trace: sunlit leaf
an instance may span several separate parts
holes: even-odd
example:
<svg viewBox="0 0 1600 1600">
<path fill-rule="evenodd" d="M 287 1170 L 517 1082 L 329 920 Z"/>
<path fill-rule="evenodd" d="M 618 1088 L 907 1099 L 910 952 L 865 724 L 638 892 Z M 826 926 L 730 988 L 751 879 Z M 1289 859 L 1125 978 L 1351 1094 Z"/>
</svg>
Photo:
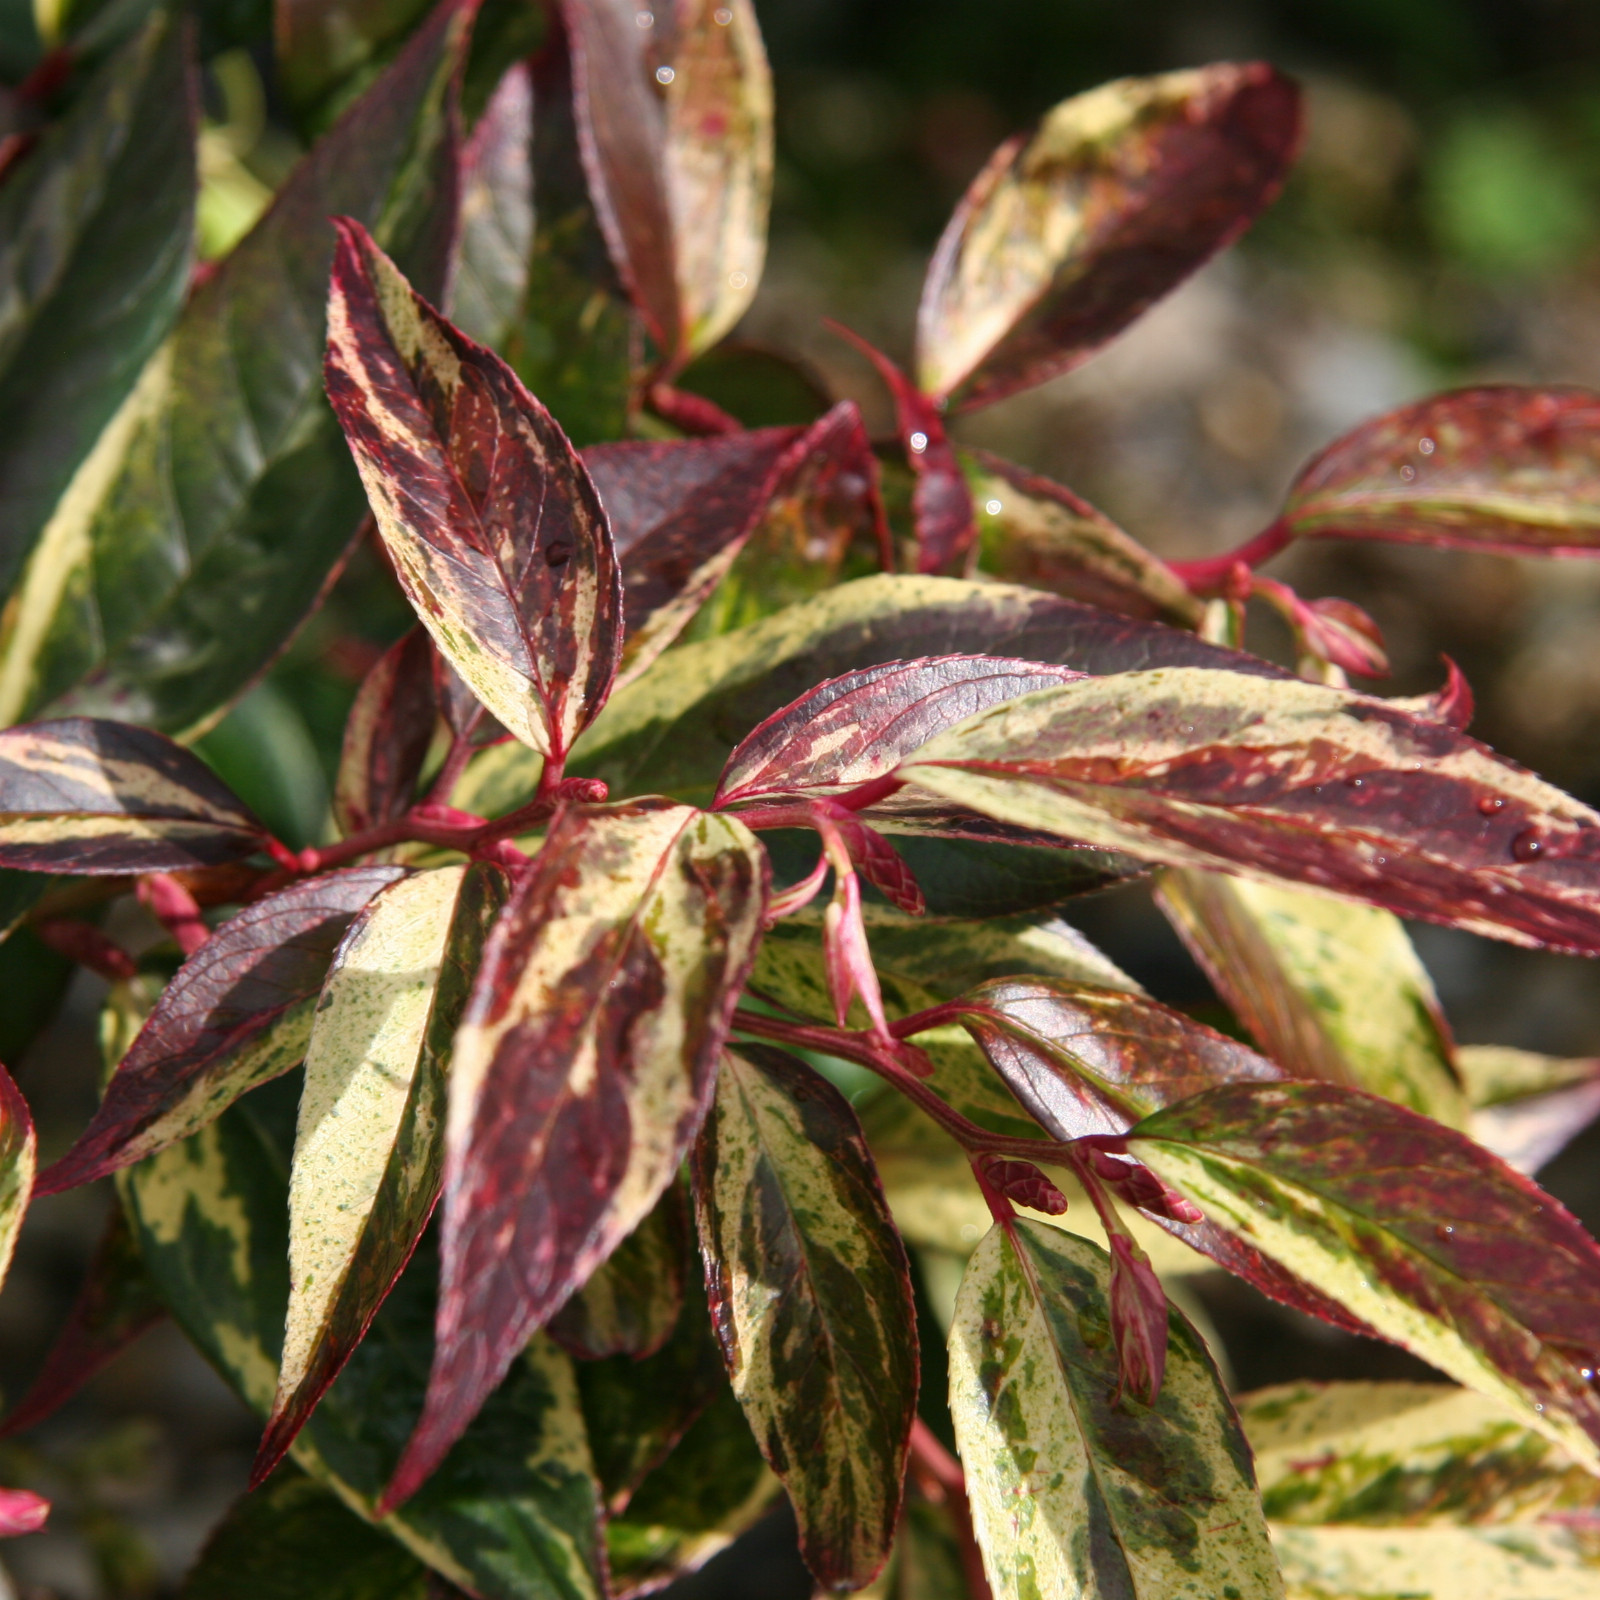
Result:
<svg viewBox="0 0 1600 1600">
<path fill-rule="evenodd" d="M 1228 64 L 1110 83 L 1058 104 L 1032 133 L 1004 143 L 971 185 L 948 225 L 930 265 L 918 318 L 918 379 L 925 391 L 967 404 L 983 404 L 1075 366 L 1239 234 L 1276 195 L 1299 142 L 1299 95 L 1295 85 L 1264 63 Z"/>
<path fill-rule="evenodd" d="M 696 1197 L 713 1319 L 734 1388 L 767 1460 L 786 1484 L 799 1521 L 801 1550 L 815 1577 L 828 1588 L 860 1588 L 882 1567 L 894 1537 L 917 1386 L 915 1317 L 906 1255 L 890 1218 L 859 1124 L 841 1094 L 802 1062 L 769 1047 L 743 1045 L 725 1054 L 713 1112 L 695 1152 Z"/>
<path fill-rule="evenodd" d="M 1227 1231 L 1345 1306 L 1371 1328 L 1501 1403 L 1594 1470 L 1600 1462 L 1600 1401 L 1591 1382 L 1600 1356 L 1600 1247 L 1555 1200 L 1464 1136 L 1384 1100 L 1336 1085 L 1308 1081 L 1276 1085 L 1238 1085 L 1215 1089 L 1159 1112 L 1134 1129 L 1128 1151 L 1204 1209 L 1209 1225 Z"/>
<path fill-rule="evenodd" d="M 438 1335 L 427 1405 L 388 1494 L 396 1504 L 415 1491 L 462 1431 L 522 1346 L 655 1205 L 705 1115 L 730 1015 L 753 957 L 764 911 L 766 864 L 757 841 L 738 823 L 662 802 L 568 815 L 552 830 L 491 937 L 457 1042 L 450 1080 Z"/>
<path fill-rule="evenodd" d="M 1429 977 L 1399 920 L 1391 913 L 1284 886 L 1210 873 L 1179 870 L 1162 874 L 1157 899 L 1216 989 L 1267 1055 L 1293 1075 L 1324 1078 L 1377 1093 L 1455 1127 L 1465 1127 L 1468 1107 L 1454 1068 L 1452 1040 Z"/>
<path fill-rule="evenodd" d="M 1092 1600 L 1162 1600 L 1181 1595 L 1263 1600 L 1283 1593 L 1251 1471 L 1249 1451 L 1211 1358 L 1181 1312 L 1170 1310 L 1167 1377 L 1154 1407 L 1113 1398 L 1118 1371 L 1111 1336 L 1110 1259 L 1088 1242 L 1048 1225 L 1020 1220 L 988 1234 L 967 1267 L 950 1333 L 950 1403 L 987 1577 L 997 1600 L 1061 1594 Z"/>
<path fill-rule="evenodd" d="M 205 1126 L 243 1093 L 290 1070 L 303 1059 L 318 995 L 332 957 L 357 913 L 383 888 L 403 875 L 397 867 L 369 866 L 346 869 L 292 885 L 245 908 L 217 929 L 168 984 L 107 1086 L 102 1103 L 73 1148 L 40 1176 L 40 1193 L 57 1193 L 132 1164 Z"/>
<path fill-rule="evenodd" d="M 921 788 L 1002 821 L 1172 864 L 1225 869 L 1255 877 L 1289 879 L 1377 904 L 1397 912 L 1528 945 L 1600 952 L 1600 814 L 1448 727 L 1395 710 L 1382 700 L 1303 681 L 1267 682 L 1230 672 L 1183 668 L 1118 675 L 1066 685 L 981 714 L 926 746 L 898 774 Z"/>
<path fill-rule="evenodd" d="M 333 800 L 335 815 L 343 832 L 350 834 L 396 818 L 408 809 L 433 736 L 437 712 L 433 676 L 434 653 L 425 631 L 419 625 L 408 632 L 377 661 L 364 678 L 346 723 Z"/>
</svg>

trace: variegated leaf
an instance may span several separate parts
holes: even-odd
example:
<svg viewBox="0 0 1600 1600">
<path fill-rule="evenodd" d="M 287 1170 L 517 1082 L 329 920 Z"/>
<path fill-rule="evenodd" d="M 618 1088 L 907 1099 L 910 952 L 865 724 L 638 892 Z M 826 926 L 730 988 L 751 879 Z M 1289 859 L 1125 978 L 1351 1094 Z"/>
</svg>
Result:
<svg viewBox="0 0 1600 1600">
<path fill-rule="evenodd" d="M 380 657 L 363 679 L 345 726 L 333 801 L 335 816 L 346 835 L 398 818 L 409 806 L 433 737 L 438 712 L 434 684 L 434 653 L 425 630 L 416 626 Z"/>
<path fill-rule="evenodd" d="M 950 1403 L 985 1568 L 996 1600 L 1058 1595 L 1083 1600 L 1211 1600 L 1223 1596 L 1262 1600 L 1283 1594 L 1243 1435 L 1205 1345 L 1179 1311 L 1169 1310 L 1166 1380 L 1153 1407 L 1115 1398 L 1117 1368 L 1111 1333 L 1110 1259 L 1090 1243 L 1045 1224 L 1020 1220 L 990 1231 L 966 1268 L 950 1333 Z"/>
<path fill-rule="evenodd" d="M 616 671 L 623 622 L 620 578 L 606 520 L 590 478 L 555 422 L 499 358 L 465 338 L 420 298 L 360 226 L 343 220 L 329 300 L 328 392 L 359 469 L 402 588 L 437 645 L 502 725 L 533 749 L 560 759 L 603 704 Z"/>
<path fill-rule="evenodd" d="M 276 1465 L 361 1338 L 406 1263 L 437 1201 L 441 1177 L 446 1062 L 484 940 L 511 889 L 504 869 L 492 862 L 418 873 L 380 890 L 346 935 L 323 987 L 308 1044 L 289 1195 L 291 1286 L 276 1397 L 252 1476 L 259 1484 Z"/>
<path fill-rule="evenodd" d="M 772 95 L 769 71 L 752 0 L 667 0 L 642 8 L 631 0 L 567 0 L 562 9 L 574 49 L 576 96 L 585 168 L 614 262 L 667 362 L 675 367 L 720 340 L 753 299 L 762 270 L 772 175 Z"/>
<path fill-rule="evenodd" d="M 1380 1094 L 1453 1127 L 1466 1127 L 1469 1109 L 1455 1070 L 1452 1038 L 1429 977 L 1400 922 L 1392 913 L 1276 884 L 1196 871 L 1174 870 L 1160 875 L 1157 900 L 1218 992 L 1268 1055 L 1292 1075 L 1323 1078 Z"/>
<path fill-rule="evenodd" d="M 1222 64 L 1159 76 L 1119 80 L 1060 103 L 1032 133 L 1003 143 L 968 189 L 941 238 L 928 272 L 918 317 L 918 378 L 926 393 L 983 404 L 1074 367 L 1241 233 L 1277 193 L 1299 143 L 1299 94 L 1290 81 L 1263 63 Z"/>
<path fill-rule="evenodd" d="M 887 1558 L 899 1517 L 907 1447 L 916 1401 L 918 1358 L 909 1266 L 856 1118 L 841 1094 L 801 1061 L 769 1047 L 743 1045 L 725 1053 L 714 1108 L 695 1152 L 696 1202 L 713 1320 L 734 1389 L 769 1464 L 785 1482 L 799 1522 L 801 1550 L 814 1576 L 828 1589 L 857 1589 L 872 1579 Z"/>
<path fill-rule="evenodd" d="M 119 874 L 176 870 L 221 864 L 264 848 L 267 832 L 237 797 L 195 756 L 157 733 L 122 723 L 90 718 L 65 718 L 0 731 L 0 866 L 40 872 Z"/>
<path fill-rule="evenodd" d="M 398 867 L 368 866 L 342 870 L 295 884 L 245 908 L 218 929 L 170 981 L 109 1081 L 100 1107 L 72 1148 L 40 1176 L 39 1192 L 55 1193 L 121 1169 L 197 1131 L 247 1091 L 293 1068 L 303 1059 L 317 997 L 331 959 L 354 917 L 378 891 L 403 876 Z"/>
<path fill-rule="evenodd" d="M 1396 711 L 1382 700 L 1295 679 L 1269 683 L 1236 673 L 1191 667 L 1123 673 L 1043 691 L 979 715 L 929 744 L 898 771 L 903 780 L 998 820 L 1176 865 L 1222 868 L 1249 876 L 1297 881 L 1413 916 L 1524 944 L 1600 953 L 1600 814 L 1446 726 Z"/>
<path fill-rule="evenodd" d="M 1545 1437 L 1511 1419 L 1500 1406 L 1471 1391 L 1444 1385 L 1394 1382 L 1290 1383 L 1240 1397 L 1238 1403 L 1268 1517 L 1281 1524 L 1453 1525 L 1531 1524 L 1555 1513 L 1590 1510 L 1600 1504 L 1600 1483 Z"/>
<path fill-rule="evenodd" d="M 1536 1173 L 1600 1115 L 1600 1058 L 1561 1059 L 1506 1047 L 1470 1046 L 1458 1049 L 1456 1059 L 1471 1106 L 1469 1129 L 1475 1139 L 1520 1171 Z"/>
<path fill-rule="evenodd" d="M 1488 1045 L 1464 1045 L 1457 1048 L 1456 1061 L 1471 1106 L 1481 1110 L 1587 1084 L 1600 1075 L 1600 1058 L 1561 1058 L 1509 1047 Z"/>
<path fill-rule="evenodd" d="M 4 1067 L 0 1065 L 0 1284 L 4 1281 L 10 1266 L 23 1219 L 34 1191 L 36 1164 L 36 1133 L 27 1102 Z"/>
<path fill-rule="evenodd" d="M 1301 471 L 1290 490 L 1278 525 L 1290 536 L 1379 539 L 1526 554 L 1594 554 L 1600 545 L 1600 393 L 1571 387 L 1535 388 L 1501 385 L 1450 391 L 1370 420 L 1323 451 Z"/>
<path fill-rule="evenodd" d="M 481 1405 L 533 1330 L 543 1325 L 657 1202 L 705 1115 L 729 1018 L 754 955 L 766 900 L 766 860 L 755 838 L 737 822 L 662 802 L 629 807 L 570 813 L 554 827 L 491 937 L 457 1042 L 450 1083 L 437 1347 L 426 1406 L 387 1496 L 396 1505 L 417 1489 Z"/>
<path fill-rule="evenodd" d="M 1225 1231 L 1338 1302 L 1376 1331 L 1500 1403 L 1563 1446 L 1591 1470 L 1600 1470 L 1600 1398 L 1591 1382 L 1600 1363 L 1600 1247 L 1558 1203 L 1465 1136 L 1376 1097 L 1331 1084 L 1306 1081 L 1276 1085 L 1234 1085 L 1212 1090 L 1159 1112 L 1132 1131 L 1128 1151 L 1205 1210 L 1208 1225 Z"/>
</svg>

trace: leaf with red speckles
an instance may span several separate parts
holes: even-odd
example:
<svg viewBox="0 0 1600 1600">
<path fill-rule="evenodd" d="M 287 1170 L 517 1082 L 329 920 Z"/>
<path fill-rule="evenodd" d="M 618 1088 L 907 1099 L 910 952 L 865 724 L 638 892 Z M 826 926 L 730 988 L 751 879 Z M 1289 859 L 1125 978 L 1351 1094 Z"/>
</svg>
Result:
<svg viewBox="0 0 1600 1600">
<path fill-rule="evenodd" d="M 1060 103 L 1033 132 L 1001 145 L 963 196 L 930 263 L 918 317 L 918 379 L 925 392 L 968 406 L 986 404 L 1079 364 L 1244 230 L 1277 194 L 1299 144 L 1301 99 L 1295 84 L 1264 63 L 1223 64 L 1157 76 L 1119 80 Z"/>
<path fill-rule="evenodd" d="M 209 1124 L 240 1095 L 297 1065 L 303 1058 L 317 998 L 330 962 L 353 919 L 378 891 L 404 875 L 401 867 L 364 865 L 305 880 L 251 904 L 217 929 L 171 980 L 109 1082 L 100 1107 L 72 1148 L 40 1177 L 39 1193 L 56 1193 L 126 1167 Z"/>
<path fill-rule="evenodd" d="M 807 1566 L 825 1589 L 857 1589 L 871 1581 L 886 1560 L 897 1527 L 918 1379 L 918 1347 L 908 1262 L 857 1118 L 841 1094 L 804 1063 L 770 1046 L 743 1045 L 725 1054 L 713 1109 L 695 1151 L 695 1193 L 711 1314 L 731 1381 L 764 1455 L 790 1491 Z"/>
<path fill-rule="evenodd" d="M 114 1205 L 76 1299 L 39 1372 L 25 1394 L 0 1425 L 0 1437 L 27 1430 L 49 1416 L 119 1352 L 166 1314 L 157 1286 L 150 1279 L 122 1208 Z"/>
<path fill-rule="evenodd" d="M 1061 485 L 983 450 L 960 452 L 978 515 L 982 567 L 1000 578 L 1037 587 L 1128 616 L 1190 628 L 1198 627 L 1204 608 L 1166 564 L 1144 548 L 1105 515 Z"/>
<path fill-rule="evenodd" d="M 664 0 L 649 6 L 634 0 L 565 0 L 562 10 L 573 45 L 577 113 L 590 189 L 615 265 L 672 369 L 722 338 L 748 307 L 762 273 L 772 174 L 772 95 L 769 71 L 752 0 Z"/>
<path fill-rule="evenodd" d="M 532 1333 L 547 1321 L 657 1202 L 705 1114 L 731 1013 L 754 956 L 766 901 L 766 855 L 738 822 L 660 801 L 632 806 L 569 813 L 555 825 L 492 935 L 454 1048 L 446 1140 L 441 1279 L 435 1355 L 425 1409 L 387 1492 L 387 1505 L 399 1504 L 419 1487 L 466 1426 Z"/>
<path fill-rule="evenodd" d="M 1600 552 L 1600 393 L 1581 388 L 1498 385 L 1448 392 L 1396 410 L 1365 423 L 1324 450 L 1300 472 L 1289 492 L 1279 521 L 1291 536 L 1377 539 L 1523 554 L 1574 555 Z"/>
<path fill-rule="evenodd" d="M 1377 1331 L 1464 1383 L 1509 1406 L 1523 1421 L 1562 1444 L 1591 1471 L 1600 1470 L 1600 1399 L 1590 1381 L 1600 1361 L 1600 1247 L 1556 1201 L 1467 1137 L 1376 1097 L 1329 1083 L 1224 1086 L 1167 1108 L 1137 1126 L 1128 1139 L 1128 1152 L 1205 1210 L 1207 1220 L 1334 1297 Z"/>
<path fill-rule="evenodd" d="M 433 679 L 434 652 L 425 630 L 416 626 L 380 657 L 363 680 L 347 720 L 333 799 L 334 815 L 346 835 L 398 818 L 409 808 L 434 731 L 438 711 Z"/>
<path fill-rule="evenodd" d="M 0 732 L 0 866 L 31 871 L 115 875 L 220 865 L 262 849 L 267 839 L 263 826 L 200 759 L 159 733 L 127 724 L 91 718 L 67 718 L 15 727 Z"/>
<path fill-rule="evenodd" d="M 555 422 L 499 358 L 465 338 L 415 293 L 357 222 L 341 220 L 329 305 L 327 390 L 353 453 L 401 585 L 440 650 L 509 732 L 542 754 L 561 758 L 604 702 L 614 678 L 622 634 L 622 586 L 604 512 L 587 473 Z"/>
<path fill-rule="evenodd" d="M 1600 814 L 1443 724 L 1412 716 L 1379 699 L 1304 681 L 1267 681 L 1201 668 L 1182 668 L 1077 681 L 982 713 L 921 749 L 896 775 L 920 788 L 1001 821 L 1174 865 L 1219 868 L 1251 877 L 1294 880 L 1415 917 L 1535 947 L 1600 954 Z"/>
</svg>

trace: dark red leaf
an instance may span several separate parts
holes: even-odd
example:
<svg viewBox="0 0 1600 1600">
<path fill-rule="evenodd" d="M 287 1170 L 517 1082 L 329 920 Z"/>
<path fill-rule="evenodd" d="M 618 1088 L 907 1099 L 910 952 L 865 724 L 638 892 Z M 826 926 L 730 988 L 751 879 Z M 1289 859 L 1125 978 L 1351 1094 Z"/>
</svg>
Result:
<svg viewBox="0 0 1600 1600">
<path fill-rule="evenodd" d="M 401 816 L 410 806 L 435 727 L 437 708 L 433 679 L 434 650 L 425 631 L 418 625 L 381 656 L 362 683 L 346 723 L 333 803 L 341 830 L 349 835 Z"/>
<path fill-rule="evenodd" d="M 1126 1234 L 1111 1230 L 1108 1235 L 1112 1260 L 1109 1297 L 1112 1329 L 1119 1357 L 1119 1389 L 1129 1393 L 1144 1404 L 1153 1406 L 1160 1393 L 1166 1364 L 1169 1311 L 1165 1292 L 1145 1252 Z"/>
<path fill-rule="evenodd" d="M 819 802 L 826 809 L 830 825 L 837 830 L 855 866 L 864 878 L 882 893 L 893 905 L 912 915 L 922 915 L 925 910 L 923 895 L 910 866 L 885 838 L 844 807 Z"/>
<path fill-rule="evenodd" d="M 333 954 L 355 916 L 380 889 L 404 874 L 400 867 L 364 865 L 300 882 L 249 906 L 221 926 L 172 979 L 109 1082 L 100 1107 L 74 1146 L 40 1176 L 35 1192 L 47 1195 L 88 1182 L 128 1165 L 209 1123 L 243 1092 L 298 1065 L 310 1030 L 311 1014 Z"/>
<path fill-rule="evenodd" d="M 980 1166 L 983 1176 L 994 1189 L 1016 1203 L 1050 1215 L 1064 1214 L 1068 1209 L 1068 1201 L 1058 1188 L 1032 1163 L 990 1155 L 981 1159 Z"/>
</svg>

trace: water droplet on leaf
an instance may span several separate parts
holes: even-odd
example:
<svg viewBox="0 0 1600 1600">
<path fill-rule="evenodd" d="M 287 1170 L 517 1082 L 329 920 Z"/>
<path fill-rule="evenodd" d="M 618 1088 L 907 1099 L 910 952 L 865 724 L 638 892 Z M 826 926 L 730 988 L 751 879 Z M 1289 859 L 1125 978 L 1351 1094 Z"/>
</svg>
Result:
<svg viewBox="0 0 1600 1600">
<path fill-rule="evenodd" d="M 1359 790 L 1364 787 L 1365 781 L 1363 777 L 1359 776 L 1353 776 L 1345 780 L 1348 787 L 1354 790 Z"/>
<path fill-rule="evenodd" d="M 545 559 L 548 567 L 558 568 L 566 564 L 572 553 L 572 546 L 565 541 L 555 540 L 545 547 Z"/>
<path fill-rule="evenodd" d="M 729 26 L 733 19 L 733 11 L 727 7 L 718 7 L 713 14 L 713 21 L 720 26 Z"/>
<path fill-rule="evenodd" d="M 672 67 L 664 65 L 657 68 L 655 74 L 657 82 L 663 85 L 669 85 L 674 81 L 676 74 Z"/>
<path fill-rule="evenodd" d="M 652 12 L 648 10 L 640 10 L 635 17 L 636 25 L 643 30 L 653 27 L 654 17 Z"/>
<path fill-rule="evenodd" d="M 928 437 L 926 433 L 921 431 L 915 431 L 910 434 L 908 441 L 909 448 L 914 453 L 920 454 L 926 450 L 928 443 Z"/>
<path fill-rule="evenodd" d="M 1504 797 L 1494 796 L 1484 796 L 1478 800 L 1478 808 L 1483 815 L 1492 816 L 1496 814 L 1504 808 L 1505 802 Z"/>
<path fill-rule="evenodd" d="M 998 499 L 990 498 L 985 504 L 985 511 L 992 516 L 996 516 L 1000 514 L 1003 509 L 1003 503 Z"/>
<path fill-rule="evenodd" d="M 1400 476 L 1404 482 L 1410 482 L 1416 478 L 1416 469 L 1409 464 L 1405 464 L 1400 469 Z"/>
<path fill-rule="evenodd" d="M 1418 448 L 1419 452 L 1425 456 L 1433 454 L 1436 448 L 1434 439 L 1425 436 L 1419 439 Z"/>
<path fill-rule="evenodd" d="M 1510 852 L 1513 859 L 1524 863 L 1534 861 L 1546 851 L 1546 843 L 1537 830 L 1530 827 L 1517 834 L 1510 845 Z"/>
<path fill-rule="evenodd" d="M 749 280 L 748 275 L 742 271 L 736 271 L 730 272 L 728 281 L 730 286 L 736 290 L 741 290 L 748 286 Z"/>
</svg>

